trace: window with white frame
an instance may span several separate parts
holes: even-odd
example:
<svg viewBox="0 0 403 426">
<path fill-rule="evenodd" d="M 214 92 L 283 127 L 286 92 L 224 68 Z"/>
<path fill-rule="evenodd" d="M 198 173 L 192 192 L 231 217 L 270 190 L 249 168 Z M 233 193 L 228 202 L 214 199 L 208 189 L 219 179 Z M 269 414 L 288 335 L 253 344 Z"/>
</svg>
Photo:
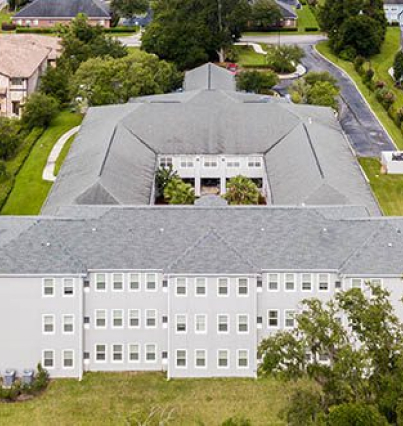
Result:
<svg viewBox="0 0 403 426">
<path fill-rule="evenodd" d="M 238 295 L 241 296 L 247 296 L 248 294 L 248 279 L 246 278 L 239 278 L 238 281 Z"/>
<path fill-rule="evenodd" d="M 228 168 L 239 168 L 241 166 L 240 161 L 239 159 L 235 158 L 228 158 L 226 164 Z"/>
<path fill-rule="evenodd" d="M 241 333 L 248 333 L 249 329 L 249 318 L 247 314 L 239 314 L 238 316 L 237 314 L 238 325 L 237 323 L 238 332 Z"/>
<path fill-rule="evenodd" d="M 180 160 L 180 167 L 183 168 L 193 168 L 194 166 L 194 161 L 192 157 L 181 157 Z"/>
<path fill-rule="evenodd" d="M 327 274 L 319 274 L 319 291 L 328 291 L 329 289 L 329 275 Z"/>
<path fill-rule="evenodd" d="M 72 350 L 63 350 L 62 353 L 62 367 L 66 369 L 70 369 L 74 368 L 74 351 Z"/>
<path fill-rule="evenodd" d="M 218 162 L 216 157 L 204 157 L 203 159 L 203 163 L 204 167 L 209 168 L 215 168 L 218 166 Z"/>
<path fill-rule="evenodd" d="M 147 274 L 146 277 L 146 290 L 149 291 L 156 291 L 157 287 L 157 285 L 156 274 Z"/>
<path fill-rule="evenodd" d="M 107 324 L 107 311 L 105 310 L 95 310 L 95 327 L 98 328 L 106 328 Z"/>
<path fill-rule="evenodd" d="M 96 291 L 106 291 L 106 274 L 96 274 L 96 287 L 95 285 Z"/>
<path fill-rule="evenodd" d="M 115 273 L 117 274 L 113 274 L 112 279 L 112 290 L 115 291 L 123 291 L 123 274 L 119 273 Z"/>
<path fill-rule="evenodd" d="M 186 314 L 177 314 L 176 317 L 176 332 L 179 333 L 183 334 L 187 332 L 187 318 Z"/>
<path fill-rule="evenodd" d="M 112 347 L 112 362 L 120 363 L 123 362 L 123 345 L 121 344 L 113 344 Z"/>
<path fill-rule="evenodd" d="M 146 344 L 145 347 L 145 352 L 146 362 L 155 362 L 156 360 L 157 347 L 156 344 Z"/>
<path fill-rule="evenodd" d="M 140 289 L 140 274 L 138 273 L 133 273 L 129 274 L 129 290 L 132 291 L 139 291 Z"/>
<path fill-rule="evenodd" d="M 285 274 L 285 290 L 288 291 L 294 291 L 295 289 L 295 275 L 293 274 Z"/>
<path fill-rule="evenodd" d="M 295 324 L 295 311 L 293 310 L 285 310 L 284 321 L 284 326 L 287 328 L 293 328 Z"/>
<path fill-rule="evenodd" d="M 124 314 L 122 309 L 115 309 L 113 310 L 112 311 L 112 328 L 123 328 L 124 324 Z"/>
<path fill-rule="evenodd" d="M 197 278 L 196 279 L 196 296 L 205 296 L 207 292 L 206 289 L 206 279 L 204 278 L 199 277 Z"/>
<path fill-rule="evenodd" d="M 229 291 L 228 280 L 227 278 L 219 278 L 218 281 L 218 295 L 221 296 L 227 296 L 229 295 Z"/>
<path fill-rule="evenodd" d="M 140 362 L 140 346 L 141 345 L 132 343 L 128 345 L 128 361 L 131 362 Z"/>
<path fill-rule="evenodd" d="M 217 329 L 218 333 L 228 333 L 229 331 L 229 316 L 225 314 L 219 314 L 217 318 L 218 325 Z"/>
<path fill-rule="evenodd" d="M 271 328 L 275 328 L 279 326 L 279 311 L 277 310 L 268 310 L 268 327 Z"/>
<path fill-rule="evenodd" d="M 162 167 L 167 168 L 172 167 L 173 163 L 173 159 L 172 157 L 164 156 L 165 157 L 160 157 L 159 161 L 159 165 Z"/>
<path fill-rule="evenodd" d="M 53 350 L 47 350 L 49 349 L 42 351 L 42 366 L 47 369 L 51 369 L 55 367 L 55 351 Z"/>
<path fill-rule="evenodd" d="M 74 332 L 74 316 L 73 314 L 69 314 L 67 315 L 63 315 L 63 319 L 62 328 L 64 334 L 73 334 Z"/>
<path fill-rule="evenodd" d="M 153 309 L 150 309 L 146 310 L 146 327 L 149 328 L 156 328 L 157 324 L 157 311 Z"/>
<path fill-rule="evenodd" d="M 352 284 L 352 288 L 358 289 L 362 289 L 362 280 L 359 278 L 353 278 L 351 282 Z"/>
<path fill-rule="evenodd" d="M 220 349 L 222 350 L 218 350 L 217 357 L 217 367 L 220 368 L 228 368 L 229 366 L 229 351 L 225 349 Z"/>
<path fill-rule="evenodd" d="M 377 287 L 382 288 L 382 279 L 377 278 L 373 278 L 371 279 L 370 280 L 370 284 Z"/>
<path fill-rule="evenodd" d="M 55 294 L 55 280 L 52 278 L 45 278 L 43 281 L 43 291 L 42 293 L 44 297 L 53 297 Z"/>
<path fill-rule="evenodd" d="M 195 368 L 205 368 L 207 365 L 207 357 L 206 350 L 202 349 L 196 349 L 195 352 Z"/>
<path fill-rule="evenodd" d="M 303 273 L 302 276 L 301 281 L 302 279 L 301 285 L 302 291 L 311 291 L 312 289 L 312 275 L 307 273 Z"/>
<path fill-rule="evenodd" d="M 74 279 L 72 278 L 64 278 L 63 281 L 63 295 L 67 297 L 72 296 L 74 296 Z"/>
<path fill-rule="evenodd" d="M 248 368 L 249 364 L 249 354 L 248 350 L 244 349 L 241 349 L 237 351 L 237 364 L 238 368 Z"/>
<path fill-rule="evenodd" d="M 207 332 L 207 315 L 203 314 L 196 314 L 195 317 L 195 333 L 198 334 L 202 334 Z"/>
<path fill-rule="evenodd" d="M 52 314 L 46 314 L 42 316 L 42 326 L 43 334 L 54 334 L 55 332 L 55 316 Z"/>
<path fill-rule="evenodd" d="M 176 367 L 179 368 L 186 368 L 187 366 L 187 351 L 184 349 L 180 349 L 176 350 Z"/>
<path fill-rule="evenodd" d="M 96 344 L 95 347 L 95 361 L 98 362 L 106 362 L 107 358 L 107 349 L 105 344 Z"/>
<path fill-rule="evenodd" d="M 251 168 L 260 168 L 262 165 L 261 159 L 258 157 L 249 157 L 248 160 L 248 167 Z"/>
<path fill-rule="evenodd" d="M 129 328 L 139 328 L 140 326 L 140 310 L 138 309 L 129 309 L 128 316 L 128 324 Z"/>
<path fill-rule="evenodd" d="M 269 274 L 268 277 L 268 290 L 271 291 L 277 291 L 279 288 L 279 275 L 277 274 Z"/>
<path fill-rule="evenodd" d="M 185 278 L 176 278 L 176 295 L 179 296 L 186 296 L 187 292 L 187 279 Z"/>
</svg>

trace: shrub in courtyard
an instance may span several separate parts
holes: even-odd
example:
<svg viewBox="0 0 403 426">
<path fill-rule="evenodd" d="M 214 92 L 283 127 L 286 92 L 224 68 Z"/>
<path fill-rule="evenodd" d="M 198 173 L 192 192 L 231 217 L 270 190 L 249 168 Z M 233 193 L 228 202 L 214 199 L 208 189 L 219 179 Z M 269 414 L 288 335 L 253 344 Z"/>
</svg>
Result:
<svg viewBox="0 0 403 426">
<path fill-rule="evenodd" d="M 168 166 L 169 167 L 160 166 L 156 173 L 155 180 L 156 192 L 156 196 L 157 198 L 163 196 L 165 188 L 170 181 L 174 178 L 179 178 L 179 177 L 176 171 L 174 171 L 172 165 Z"/>
<path fill-rule="evenodd" d="M 268 93 L 271 88 L 277 84 L 279 80 L 276 74 L 272 71 L 267 71 L 263 72 L 259 71 L 245 71 L 238 74 L 237 79 L 237 85 L 239 90 L 243 90 L 248 92 L 261 93 Z"/>
<path fill-rule="evenodd" d="M 22 117 L 22 123 L 26 128 L 30 130 L 36 127 L 41 127 L 45 128 L 49 125 L 54 117 L 58 114 L 59 110 L 59 104 L 57 100 L 51 96 L 45 94 L 40 92 L 36 92 L 31 95 L 28 99 L 24 106 Z"/>
<path fill-rule="evenodd" d="M 170 204 L 193 204 L 195 200 L 195 196 L 193 187 L 189 184 L 185 183 L 181 178 L 175 176 L 169 181 L 165 187 L 163 194 L 164 194 L 164 199 Z"/>
<path fill-rule="evenodd" d="M 255 183 L 250 179 L 244 176 L 239 175 L 232 178 L 227 182 L 226 189 L 226 193 L 224 197 L 230 205 L 246 205 L 259 204 L 259 197 L 260 193 Z"/>
</svg>

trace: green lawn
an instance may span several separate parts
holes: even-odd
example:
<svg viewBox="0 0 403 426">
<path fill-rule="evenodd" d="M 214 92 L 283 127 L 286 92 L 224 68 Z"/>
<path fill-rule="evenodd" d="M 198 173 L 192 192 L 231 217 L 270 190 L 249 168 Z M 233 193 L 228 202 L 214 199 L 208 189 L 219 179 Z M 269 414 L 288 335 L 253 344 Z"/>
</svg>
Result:
<svg viewBox="0 0 403 426">
<path fill-rule="evenodd" d="M 315 27 L 319 28 L 319 25 L 315 16 L 311 9 L 308 5 L 304 5 L 301 9 L 296 10 L 296 12 L 298 16 L 298 31 L 299 33 L 304 32 L 306 27 Z"/>
<path fill-rule="evenodd" d="M 370 92 L 366 86 L 362 83 L 361 78 L 355 70 L 353 64 L 349 62 L 341 60 L 331 52 L 329 47 L 328 42 L 321 42 L 316 47 L 319 52 L 347 72 L 355 82 L 366 99 L 399 148 L 403 150 L 403 135 L 401 131 L 395 124 L 384 109 L 376 100 L 374 93 Z M 403 107 L 403 92 L 393 87 L 393 80 L 386 71 L 392 66 L 395 54 L 400 49 L 400 29 L 395 27 L 390 27 L 387 31 L 385 43 L 382 48 L 382 52 L 371 59 L 371 64 L 376 74 L 374 79 L 379 79 L 385 81 L 391 89 L 393 89 L 397 97 L 396 107 Z"/>
<path fill-rule="evenodd" d="M 360 158 L 359 161 L 367 176 L 370 182 L 371 187 L 378 200 L 379 203 L 385 215 L 403 216 L 403 175 L 385 175 L 380 173 L 380 163 L 377 159 L 369 158 Z"/>
<path fill-rule="evenodd" d="M 50 126 L 36 143 L 30 154 L 16 178 L 14 187 L 8 199 L 1 212 L 4 215 L 35 215 L 39 213 L 52 184 L 42 180 L 42 173 L 47 161 L 48 156 L 53 146 L 62 135 L 72 128 L 80 124 L 82 119 L 80 115 L 65 111 L 59 114 L 54 120 Z"/>
<path fill-rule="evenodd" d="M 235 416 L 249 418 L 253 426 L 278 426 L 286 424 L 278 417 L 279 411 L 285 406 L 290 390 L 296 387 L 295 382 L 286 383 L 272 379 L 191 379 L 167 381 L 162 373 L 87 373 L 82 382 L 68 379 L 53 381 L 47 391 L 38 399 L 24 403 L 0 404 L 0 425 L 47 425 L 51 426 L 108 425 L 155 425 L 157 422 L 139 422 L 154 408 L 160 409 L 173 410 L 173 419 L 168 426 L 218 426 L 227 418 Z M 133 423 L 127 422 L 130 417 Z M 306 382 L 301 386 L 309 386 Z"/>
<path fill-rule="evenodd" d="M 71 136 L 63 147 L 57 159 L 55 166 L 54 172 L 55 176 L 57 176 L 64 161 L 68 153 L 75 138 L 75 134 Z"/>
<path fill-rule="evenodd" d="M 261 54 L 255 52 L 253 48 L 249 46 L 234 46 L 234 48 L 238 53 L 239 57 L 237 62 L 242 66 L 247 65 L 262 65 L 266 64 L 266 59 L 265 55 Z M 263 48 L 265 48 L 264 45 Z"/>
</svg>

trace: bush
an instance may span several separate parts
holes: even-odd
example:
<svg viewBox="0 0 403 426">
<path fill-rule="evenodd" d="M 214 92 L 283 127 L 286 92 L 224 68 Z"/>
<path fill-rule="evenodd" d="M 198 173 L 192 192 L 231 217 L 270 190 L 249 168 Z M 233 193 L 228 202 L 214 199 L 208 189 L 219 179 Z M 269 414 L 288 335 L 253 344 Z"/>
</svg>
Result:
<svg viewBox="0 0 403 426">
<path fill-rule="evenodd" d="M 8 175 L 7 170 L 6 164 L 5 161 L 1 160 L 0 161 L 0 182 L 6 179 Z"/>
<path fill-rule="evenodd" d="M 250 426 L 252 425 L 250 421 L 251 420 L 241 417 L 243 418 L 230 417 L 232 418 L 229 418 L 222 423 L 221 426 Z"/>
<path fill-rule="evenodd" d="M 120 26 L 120 27 L 103 28 L 103 32 L 108 33 L 129 33 L 131 32 L 136 33 L 138 29 L 137 27 L 127 27 Z"/>
<path fill-rule="evenodd" d="M 344 60 L 352 62 L 357 55 L 356 49 L 350 46 L 346 48 L 339 53 L 339 57 Z"/>
<path fill-rule="evenodd" d="M 45 93 L 36 92 L 31 95 L 28 99 L 24 106 L 22 116 L 22 122 L 25 127 L 30 130 L 36 127 L 40 127 L 44 128 L 48 126 L 52 120 L 57 114 L 59 111 L 59 104 L 57 100 L 51 96 L 44 94 Z"/>
<path fill-rule="evenodd" d="M 45 28 L 41 28 L 21 27 L 17 27 L 16 30 L 17 33 L 23 33 L 42 34 L 50 34 L 58 32 L 58 29 L 55 27 Z"/>
<path fill-rule="evenodd" d="M 287 425 L 292 426 L 300 426 L 298 425 L 310 426 L 316 424 L 316 420 L 323 410 L 321 399 L 321 394 L 317 391 L 309 389 L 297 389 L 291 396 L 288 406 L 283 414 L 287 421 Z"/>
<path fill-rule="evenodd" d="M 359 72 L 360 69 L 362 69 L 365 62 L 365 58 L 361 56 L 357 56 L 354 61 L 354 67 L 357 72 Z"/>
<path fill-rule="evenodd" d="M 12 23 L 3 22 L 1 26 L 2 31 L 12 31 L 16 30 L 16 25 Z"/>
<path fill-rule="evenodd" d="M 277 84 L 279 80 L 276 74 L 272 71 L 260 72 L 262 71 L 245 71 L 237 74 L 237 85 L 239 90 L 243 90 L 248 92 L 261 93 L 267 94 L 267 91 Z"/>
<path fill-rule="evenodd" d="M 396 118 L 399 126 L 400 128 L 400 126 L 403 122 L 403 108 L 399 108 L 396 112 Z"/>
<path fill-rule="evenodd" d="M 232 46 L 226 51 L 226 60 L 229 62 L 235 63 L 236 62 L 239 60 L 239 51 Z"/>
<path fill-rule="evenodd" d="M 319 28 L 317 27 L 306 27 L 303 29 L 307 32 L 315 32 L 319 31 Z"/>
<path fill-rule="evenodd" d="M 163 192 L 165 200 L 170 204 L 177 204 L 186 205 L 193 204 L 195 200 L 195 196 L 193 187 L 189 184 L 185 183 L 180 177 L 172 177 L 166 185 Z"/>
<path fill-rule="evenodd" d="M 372 80 L 374 76 L 374 72 L 372 68 L 369 68 L 365 73 L 363 78 L 363 82 L 366 84 L 370 82 L 372 82 Z"/>
<path fill-rule="evenodd" d="M 18 381 L 10 388 L 4 388 L 0 387 L 0 400 L 4 400 L 7 401 L 12 402 L 16 401 L 18 397 L 21 393 L 21 387 Z"/>
<path fill-rule="evenodd" d="M 6 160 L 13 157 L 22 141 L 19 123 L 14 119 L 4 117 L 0 117 L 0 159 Z"/>
<path fill-rule="evenodd" d="M 37 373 L 34 379 L 32 384 L 29 386 L 24 386 L 23 390 L 27 393 L 32 394 L 36 394 L 46 389 L 48 385 L 49 381 L 49 376 L 47 370 L 44 369 L 40 363 L 38 363 L 37 368 Z"/>
<path fill-rule="evenodd" d="M 382 87 L 384 88 L 379 88 L 375 90 L 376 99 L 377 99 L 385 109 L 386 110 L 388 110 L 393 103 L 395 102 L 396 98 L 393 92 L 388 89 L 387 87 Z"/>
<path fill-rule="evenodd" d="M 347 403 L 336 406 L 331 410 L 328 419 L 327 425 L 330 426 L 385 426 L 388 424 L 386 420 L 379 412 L 375 406 L 359 403 Z"/>
</svg>

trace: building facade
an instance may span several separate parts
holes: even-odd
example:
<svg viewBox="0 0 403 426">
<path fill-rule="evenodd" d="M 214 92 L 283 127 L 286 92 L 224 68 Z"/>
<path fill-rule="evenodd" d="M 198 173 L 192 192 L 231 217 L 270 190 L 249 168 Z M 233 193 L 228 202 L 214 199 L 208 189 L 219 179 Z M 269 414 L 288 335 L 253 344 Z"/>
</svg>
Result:
<svg viewBox="0 0 403 426">
<path fill-rule="evenodd" d="M 403 2 L 400 0 L 385 0 L 384 5 L 384 9 L 386 18 L 389 24 L 394 24 L 398 23 L 399 25 L 403 25 Z"/>
</svg>

